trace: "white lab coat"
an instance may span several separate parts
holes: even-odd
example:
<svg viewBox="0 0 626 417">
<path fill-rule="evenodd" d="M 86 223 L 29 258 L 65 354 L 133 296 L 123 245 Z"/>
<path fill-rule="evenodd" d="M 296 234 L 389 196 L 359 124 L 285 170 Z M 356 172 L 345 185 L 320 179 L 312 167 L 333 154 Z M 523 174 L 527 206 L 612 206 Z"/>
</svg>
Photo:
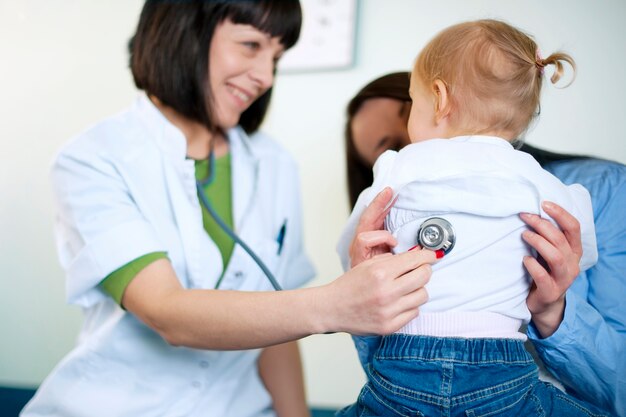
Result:
<svg viewBox="0 0 626 417">
<path fill-rule="evenodd" d="M 120 307 L 98 288 L 98 283 L 111 272 L 143 254 L 158 251 L 166 251 L 181 284 L 186 288 L 213 288 L 222 273 L 222 260 L 218 249 L 203 229 L 202 216 L 195 186 L 194 161 L 186 159 L 186 141 L 181 132 L 168 122 L 145 96 L 141 96 L 132 108 L 99 124 L 80 135 L 60 152 L 52 167 L 52 180 L 58 203 L 56 236 L 60 261 L 67 274 L 67 300 L 84 308 L 85 320 L 77 345 L 53 371 L 24 410 L 22 416 L 136 417 L 141 416 L 273 416 L 270 397 L 259 378 L 256 365 L 259 350 L 218 352 L 170 346 L 155 332 Z M 233 208 L 235 231 L 264 261 L 285 289 L 299 287 L 314 275 L 313 268 L 303 250 L 297 168 L 291 157 L 277 144 L 261 134 L 249 138 L 239 127 L 228 131 L 232 169 Z M 249 255 L 236 246 L 219 288 L 250 291 L 272 290 L 271 285 Z M 280 228 L 286 221 L 286 233 L 283 248 L 279 256 L 277 238 Z"/>
</svg>

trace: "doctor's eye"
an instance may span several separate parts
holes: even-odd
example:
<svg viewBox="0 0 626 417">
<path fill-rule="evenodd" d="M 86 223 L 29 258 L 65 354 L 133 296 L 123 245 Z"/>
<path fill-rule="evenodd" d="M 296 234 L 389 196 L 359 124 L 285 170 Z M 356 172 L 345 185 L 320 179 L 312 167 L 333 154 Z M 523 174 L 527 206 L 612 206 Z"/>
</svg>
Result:
<svg viewBox="0 0 626 417">
<path fill-rule="evenodd" d="M 251 50 L 252 51 L 256 51 L 260 49 L 261 48 L 261 44 L 259 42 L 255 41 L 245 41 L 247 42 L 242 42 L 242 46 L 243 44 L 246 48 Z"/>
</svg>

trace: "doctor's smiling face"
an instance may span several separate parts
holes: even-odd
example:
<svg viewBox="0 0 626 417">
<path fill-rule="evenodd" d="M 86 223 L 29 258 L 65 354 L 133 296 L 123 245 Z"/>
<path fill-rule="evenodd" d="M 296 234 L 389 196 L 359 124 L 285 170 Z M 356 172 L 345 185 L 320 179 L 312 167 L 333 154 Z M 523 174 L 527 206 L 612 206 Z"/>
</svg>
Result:
<svg viewBox="0 0 626 417">
<path fill-rule="evenodd" d="M 209 82 L 216 125 L 222 128 L 229 128 L 237 125 L 242 113 L 256 100 L 271 88 L 274 82 L 275 66 L 285 49 L 278 36 L 273 37 L 251 25 L 234 23 L 227 18 L 215 28 L 209 51 Z"/>
<path fill-rule="evenodd" d="M 263 121 L 270 102 L 276 60 L 298 41 L 302 19 L 299 1 L 270 0 L 240 1 L 223 0 L 217 1 L 195 0 L 180 1 L 162 0 L 151 0 L 145 2 L 136 31 L 129 43 L 130 65 L 136 86 L 164 109 L 184 120 L 199 124 L 211 132 L 226 129 L 239 124 L 248 133 L 255 132 Z"/>
</svg>

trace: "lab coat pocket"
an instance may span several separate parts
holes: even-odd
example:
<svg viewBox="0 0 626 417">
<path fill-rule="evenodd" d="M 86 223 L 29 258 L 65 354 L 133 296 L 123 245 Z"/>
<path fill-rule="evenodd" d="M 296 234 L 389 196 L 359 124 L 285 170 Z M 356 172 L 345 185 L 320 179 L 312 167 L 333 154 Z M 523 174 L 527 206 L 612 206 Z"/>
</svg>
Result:
<svg viewBox="0 0 626 417">
<path fill-rule="evenodd" d="M 247 291 L 270 291 L 274 289 L 272 285 L 261 267 L 242 247 L 238 246 L 233 253 L 226 272 L 219 289 Z M 255 256 L 262 262 L 265 268 L 280 282 L 278 274 L 280 267 L 280 257 L 278 253 L 279 246 L 276 241 L 268 239 L 261 239 L 253 243 L 249 243 L 250 248 L 254 251 Z"/>
<path fill-rule="evenodd" d="M 280 247 L 278 242 L 271 239 L 267 239 L 261 242 L 263 250 L 262 251 L 261 256 L 263 260 L 266 264 L 269 270 L 273 273 L 277 273 L 280 263 L 281 257 L 279 252 L 281 248 Z"/>
<path fill-rule="evenodd" d="M 268 271 L 272 274 L 274 279 L 280 284 L 282 284 L 279 275 L 281 257 L 279 253 L 279 245 L 275 240 L 265 239 L 260 242 L 258 255 L 265 265 Z M 252 267 L 255 271 L 255 276 L 257 276 L 257 283 L 256 283 L 258 290 L 271 290 L 275 289 L 267 275 L 259 265 L 258 265 L 251 259 L 252 263 Z"/>
</svg>

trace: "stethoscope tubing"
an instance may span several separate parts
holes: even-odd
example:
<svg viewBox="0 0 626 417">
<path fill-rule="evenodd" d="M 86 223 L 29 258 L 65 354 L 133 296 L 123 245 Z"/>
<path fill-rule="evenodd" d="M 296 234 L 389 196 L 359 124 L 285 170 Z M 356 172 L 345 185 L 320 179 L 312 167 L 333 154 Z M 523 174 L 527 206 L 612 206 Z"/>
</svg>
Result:
<svg viewBox="0 0 626 417">
<path fill-rule="evenodd" d="M 246 243 L 221 219 L 208 200 L 203 188 L 205 186 L 213 181 L 215 173 L 214 155 L 212 148 L 209 157 L 209 174 L 207 178 L 201 181 L 200 180 L 196 181 L 196 186 L 201 203 L 218 225 L 234 242 L 242 247 L 260 268 L 276 291 L 281 291 L 282 288 L 272 273 L 266 265 Z"/>
</svg>

